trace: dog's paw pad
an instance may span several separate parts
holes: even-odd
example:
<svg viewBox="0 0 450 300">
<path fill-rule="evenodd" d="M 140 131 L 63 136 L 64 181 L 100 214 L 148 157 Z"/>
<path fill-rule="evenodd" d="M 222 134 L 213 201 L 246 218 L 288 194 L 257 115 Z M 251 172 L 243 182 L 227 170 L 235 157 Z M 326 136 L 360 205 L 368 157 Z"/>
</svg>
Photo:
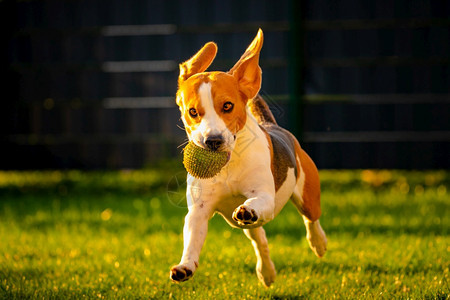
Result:
<svg viewBox="0 0 450 300">
<path fill-rule="evenodd" d="M 237 222 L 240 225 L 250 225 L 255 223 L 258 221 L 258 217 L 255 211 L 254 210 L 243 205 L 242 205 L 237 208 L 236 209 L 233 214 L 233 220 Z"/>
<path fill-rule="evenodd" d="M 175 266 L 171 268 L 170 275 L 171 280 L 175 282 L 181 282 L 185 281 L 189 279 L 193 276 L 193 271 L 188 268 L 188 267 L 181 265 L 177 266 Z"/>
</svg>

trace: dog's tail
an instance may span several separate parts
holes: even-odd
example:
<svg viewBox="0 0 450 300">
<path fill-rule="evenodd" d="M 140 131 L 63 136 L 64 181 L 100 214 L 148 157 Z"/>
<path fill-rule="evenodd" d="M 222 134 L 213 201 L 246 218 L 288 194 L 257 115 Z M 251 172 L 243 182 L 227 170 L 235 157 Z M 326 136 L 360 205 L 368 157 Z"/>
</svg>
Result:
<svg viewBox="0 0 450 300">
<path fill-rule="evenodd" d="M 248 101 L 248 106 L 252 114 L 256 119 L 259 124 L 277 124 L 277 123 L 268 105 L 264 99 L 258 94 L 254 97 L 254 98 Z"/>
</svg>

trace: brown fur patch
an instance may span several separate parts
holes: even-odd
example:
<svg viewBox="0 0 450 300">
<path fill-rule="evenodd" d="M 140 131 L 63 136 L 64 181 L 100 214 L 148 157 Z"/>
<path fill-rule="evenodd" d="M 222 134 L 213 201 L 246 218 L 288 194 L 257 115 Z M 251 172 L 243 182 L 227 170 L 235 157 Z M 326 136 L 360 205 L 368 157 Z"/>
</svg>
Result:
<svg viewBox="0 0 450 300">
<path fill-rule="evenodd" d="M 299 155 L 302 169 L 305 174 L 305 181 L 303 189 L 303 203 L 302 207 L 303 213 L 309 220 L 313 222 L 319 219 L 321 214 L 320 199 L 320 181 L 318 172 L 317 168 L 312 160 L 305 151 L 299 147 L 297 154 Z"/>
<path fill-rule="evenodd" d="M 271 166 L 272 172 L 274 179 L 276 192 L 282 185 L 287 177 L 287 173 L 289 168 L 294 168 L 295 174 L 297 178 L 297 168 L 294 149 L 296 149 L 292 139 L 290 137 L 288 132 L 284 129 L 274 124 L 269 124 L 271 125 L 261 126 L 264 131 L 266 131 L 269 138 L 269 142 L 271 145 Z"/>
</svg>

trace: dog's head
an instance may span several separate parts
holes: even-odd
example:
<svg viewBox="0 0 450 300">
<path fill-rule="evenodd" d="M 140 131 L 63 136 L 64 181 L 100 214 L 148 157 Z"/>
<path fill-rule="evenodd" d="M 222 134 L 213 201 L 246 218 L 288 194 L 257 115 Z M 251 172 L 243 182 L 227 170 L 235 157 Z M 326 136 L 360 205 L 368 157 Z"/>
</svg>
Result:
<svg viewBox="0 0 450 300">
<path fill-rule="evenodd" d="M 247 117 L 245 108 L 248 100 L 256 96 L 261 86 L 261 70 L 259 66 L 259 55 L 263 42 L 263 34 L 260 28 L 256 37 L 233 68 L 227 72 L 205 72 L 212 62 L 217 52 L 217 47 L 215 43 L 209 42 L 190 59 L 180 65 L 180 72 L 178 80 L 178 89 L 176 99 L 189 140 L 206 149 L 231 152 L 234 147 L 237 133 L 244 127 Z"/>
</svg>

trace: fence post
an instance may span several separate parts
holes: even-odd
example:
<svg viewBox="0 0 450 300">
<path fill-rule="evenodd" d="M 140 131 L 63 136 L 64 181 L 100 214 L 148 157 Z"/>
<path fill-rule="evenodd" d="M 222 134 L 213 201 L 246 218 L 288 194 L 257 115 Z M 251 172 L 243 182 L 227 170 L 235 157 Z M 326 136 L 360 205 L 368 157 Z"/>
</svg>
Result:
<svg viewBox="0 0 450 300">
<path fill-rule="evenodd" d="M 303 64 L 304 52 L 303 48 L 304 40 L 304 1 L 292 0 L 290 2 L 290 11 L 289 22 L 290 26 L 289 39 L 288 62 L 289 76 L 289 108 L 288 117 L 289 127 L 293 134 L 301 141 L 303 133 Z"/>
</svg>

